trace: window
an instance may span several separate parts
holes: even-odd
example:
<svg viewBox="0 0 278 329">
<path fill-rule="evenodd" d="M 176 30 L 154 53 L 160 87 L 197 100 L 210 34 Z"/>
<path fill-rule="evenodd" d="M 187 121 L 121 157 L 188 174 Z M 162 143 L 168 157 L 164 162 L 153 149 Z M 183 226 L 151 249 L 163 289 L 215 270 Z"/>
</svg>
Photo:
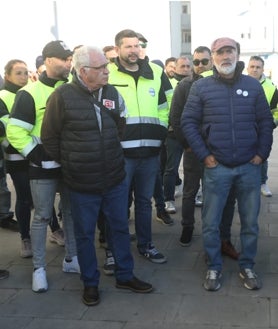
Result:
<svg viewBox="0 0 278 329">
<path fill-rule="evenodd" d="M 182 8 L 182 13 L 184 14 L 188 14 L 189 13 L 188 10 L 188 5 L 183 5 Z"/>
<path fill-rule="evenodd" d="M 191 31 L 189 30 L 183 30 L 182 33 L 182 43 L 191 43 Z"/>
</svg>

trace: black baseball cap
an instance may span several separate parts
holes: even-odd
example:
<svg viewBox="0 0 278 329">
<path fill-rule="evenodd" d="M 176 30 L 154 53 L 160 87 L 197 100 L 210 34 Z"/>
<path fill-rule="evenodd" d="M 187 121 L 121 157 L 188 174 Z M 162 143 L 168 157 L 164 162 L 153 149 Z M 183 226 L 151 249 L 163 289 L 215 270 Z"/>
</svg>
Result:
<svg viewBox="0 0 278 329">
<path fill-rule="evenodd" d="M 65 43 L 61 40 L 54 40 L 56 41 L 52 41 L 45 45 L 42 52 L 43 60 L 44 60 L 48 57 L 54 57 L 66 60 L 70 55 L 71 57 L 73 53 Z"/>
</svg>

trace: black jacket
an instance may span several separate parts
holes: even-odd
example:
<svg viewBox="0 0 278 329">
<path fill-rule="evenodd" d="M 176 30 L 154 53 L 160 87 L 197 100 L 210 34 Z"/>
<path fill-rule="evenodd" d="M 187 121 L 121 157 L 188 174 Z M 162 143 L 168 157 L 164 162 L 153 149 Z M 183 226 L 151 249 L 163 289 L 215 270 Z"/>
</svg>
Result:
<svg viewBox="0 0 278 329">
<path fill-rule="evenodd" d="M 170 110 L 170 123 L 176 137 L 178 141 L 182 144 L 185 149 L 189 148 L 189 146 L 181 130 L 180 121 L 181 121 L 181 117 L 191 86 L 193 82 L 203 77 L 194 73 L 192 78 L 190 81 L 187 76 L 179 82 L 175 88 Z"/>
</svg>

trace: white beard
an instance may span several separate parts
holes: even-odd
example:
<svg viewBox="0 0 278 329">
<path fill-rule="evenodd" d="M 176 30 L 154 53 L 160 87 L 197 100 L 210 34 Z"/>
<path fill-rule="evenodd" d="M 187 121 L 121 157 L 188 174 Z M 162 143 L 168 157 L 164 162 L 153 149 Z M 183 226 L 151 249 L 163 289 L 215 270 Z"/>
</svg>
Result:
<svg viewBox="0 0 278 329">
<path fill-rule="evenodd" d="M 221 65 L 216 65 L 215 63 L 215 66 L 217 70 L 220 74 L 227 75 L 228 75 L 234 72 L 236 67 L 236 62 L 235 62 L 230 65 L 232 66 L 226 66 L 222 67 Z"/>
</svg>

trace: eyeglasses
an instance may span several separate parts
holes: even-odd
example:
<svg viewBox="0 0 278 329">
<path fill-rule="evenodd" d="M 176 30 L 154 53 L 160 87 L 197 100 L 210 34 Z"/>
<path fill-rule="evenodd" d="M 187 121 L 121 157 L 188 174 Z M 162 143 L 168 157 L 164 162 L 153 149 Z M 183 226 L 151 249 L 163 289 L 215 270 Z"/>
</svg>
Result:
<svg viewBox="0 0 278 329">
<path fill-rule="evenodd" d="M 91 66 L 84 66 L 82 67 L 87 68 L 97 70 L 102 70 L 106 69 L 109 63 L 108 62 L 104 64 L 97 67 Z"/>
<path fill-rule="evenodd" d="M 28 76 L 28 71 L 15 71 L 15 75 L 23 75 Z"/>
<path fill-rule="evenodd" d="M 194 67 L 195 66 L 199 66 L 201 62 L 203 66 L 204 65 L 207 65 L 209 63 L 209 59 L 205 58 L 201 60 L 197 59 L 193 60 Z"/>
<path fill-rule="evenodd" d="M 146 47 L 147 49 L 147 43 L 139 43 L 140 47 L 145 49 Z"/>
</svg>

